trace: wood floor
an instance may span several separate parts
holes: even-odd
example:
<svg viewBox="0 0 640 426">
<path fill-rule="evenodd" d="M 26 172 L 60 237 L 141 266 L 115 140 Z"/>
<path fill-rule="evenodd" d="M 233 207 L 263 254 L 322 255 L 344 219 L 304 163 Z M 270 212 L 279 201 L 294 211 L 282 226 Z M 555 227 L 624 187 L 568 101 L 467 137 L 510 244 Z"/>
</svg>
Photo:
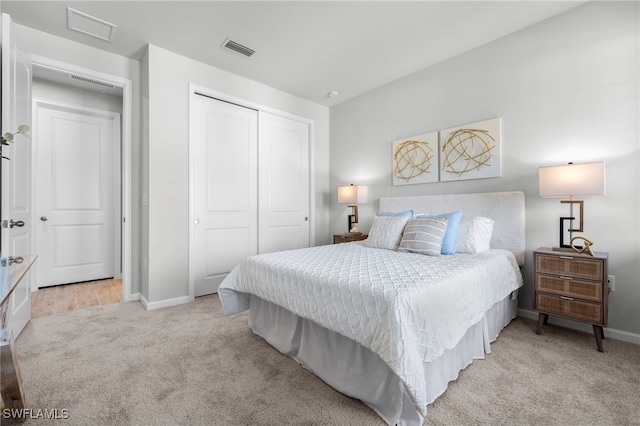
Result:
<svg viewBox="0 0 640 426">
<path fill-rule="evenodd" d="M 119 279 L 104 280 L 42 288 L 32 294 L 31 303 L 31 317 L 33 318 L 46 316 L 97 306 L 121 302 L 122 298 L 122 281 Z"/>
</svg>

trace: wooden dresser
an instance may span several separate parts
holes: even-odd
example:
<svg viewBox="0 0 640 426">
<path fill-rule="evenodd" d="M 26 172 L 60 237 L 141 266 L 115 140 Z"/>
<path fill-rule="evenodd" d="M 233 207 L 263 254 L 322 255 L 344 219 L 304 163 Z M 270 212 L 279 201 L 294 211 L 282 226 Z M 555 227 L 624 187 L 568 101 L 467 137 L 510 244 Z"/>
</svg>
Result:
<svg viewBox="0 0 640 426">
<path fill-rule="evenodd" d="M 36 259 L 37 255 L 28 255 L 30 256 L 0 257 L 0 421 L 0 425 L 19 423 L 26 421 L 27 407 L 19 364 L 15 352 L 13 331 L 10 325 L 11 310 L 13 304 L 11 300 L 17 287 L 28 282 L 22 280 Z M 29 287 L 25 287 L 26 291 L 30 291 Z M 5 412 L 6 408 L 10 412 Z"/>
<path fill-rule="evenodd" d="M 351 234 L 345 233 L 347 234 L 334 234 L 333 237 L 333 243 L 335 244 L 342 243 L 365 240 L 368 236 L 368 234 Z"/>
<path fill-rule="evenodd" d="M 555 251 L 549 248 L 538 248 L 534 253 L 534 310 L 539 312 L 538 323 L 536 333 L 541 334 L 543 324 L 547 324 L 549 314 L 568 319 L 592 324 L 596 340 L 598 351 L 603 352 L 604 327 L 607 325 L 608 307 L 608 253 L 594 252 L 593 256 L 576 253 L 572 251 Z"/>
</svg>

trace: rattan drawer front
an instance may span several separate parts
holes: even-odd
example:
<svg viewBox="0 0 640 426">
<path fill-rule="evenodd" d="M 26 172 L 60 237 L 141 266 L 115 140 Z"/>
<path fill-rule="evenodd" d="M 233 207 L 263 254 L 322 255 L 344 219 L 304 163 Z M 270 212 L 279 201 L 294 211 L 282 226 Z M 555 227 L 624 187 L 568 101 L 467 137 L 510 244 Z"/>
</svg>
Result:
<svg viewBox="0 0 640 426">
<path fill-rule="evenodd" d="M 603 262 L 597 259 L 585 259 L 568 256 L 553 256 L 540 254 L 536 256 L 536 272 L 566 275 L 579 278 L 584 278 L 596 280 L 603 280 Z"/>
<path fill-rule="evenodd" d="M 550 293 L 594 301 L 598 302 L 602 301 L 602 283 L 600 282 L 572 279 L 569 277 L 550 275 L 542 275 L 536 274 L 535 290 Z"/>
<path fill-rule="evenodd" d="M 602 324 L 602 305 L 599 303 L 594 303 L 578 300 L 570 300 L 564 299 L 559 296 L 540 293 L 536 293 L 536 309 L 553 314 L 564 316 L 569 318 L 597 324 Z"/>
</svg>

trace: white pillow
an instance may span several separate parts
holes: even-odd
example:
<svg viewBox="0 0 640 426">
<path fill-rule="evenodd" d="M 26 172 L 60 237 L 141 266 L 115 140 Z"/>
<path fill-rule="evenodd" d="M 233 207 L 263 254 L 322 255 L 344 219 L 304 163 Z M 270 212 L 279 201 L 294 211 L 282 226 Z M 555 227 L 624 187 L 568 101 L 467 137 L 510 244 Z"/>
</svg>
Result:
<svg viewBox="0 0 640 426">
<path fill-rule="evenodd" d="M 403 233 L 404 228 L 408 220 L 408 216 L 374 216 L 373 223 L 366 240 L 368 247 L 375 248 L 380 248 L 393 250 L 397 250 L 399 244 Z"/>
<path fill-rule="evenodd" d="M 489 249 L 493 231 L 494 221 L 489 218 L 479 216 L 471 218 L 462 218 L 460 223 L 459 230 L 456 242 L 456 253 L 476 254 L 485 251 Z"/>
<path fill-rule="evenodd" d="M 447 229 L 448 218 L 444 217 L 439 219 L 419 219 L 409 220 L 404 229 L 404 232 L 398 250 L 411 252 L 433 256 L 440 256 L 445 233 Z"/>
</svg>

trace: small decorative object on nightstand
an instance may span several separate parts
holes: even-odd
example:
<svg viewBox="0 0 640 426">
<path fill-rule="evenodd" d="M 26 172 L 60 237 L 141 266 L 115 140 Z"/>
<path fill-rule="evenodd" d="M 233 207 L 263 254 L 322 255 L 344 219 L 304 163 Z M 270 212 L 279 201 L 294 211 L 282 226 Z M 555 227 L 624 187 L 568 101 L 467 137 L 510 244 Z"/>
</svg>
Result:
<svg viewBox="0 0 640 426">
<path fill-rule="evenodd" d="M 541 334 L 543 324 L 547 323 L 549 315 L 563 317 L 568 319 L 592 324 L 597 345 L 598 351 L 603 352 L 604 328 L 607 324 L 608 308 L 608 254 L 603 252 L 595 252 L 591 255 L 555 251 L 550 248 L 538 248 L 534 253 L 534 309 L 539 315 L 536 333 Z"/>
<path fill-rule="evenodd" d="M 334 244 L 350 242 L 355 241 L 360 241 L 365 240 L 368 236 L 368 234 L 352 234 L 346 233 L 348 234 L 334 234 L 333 237 L 333 242 Z"/>
</svg>

